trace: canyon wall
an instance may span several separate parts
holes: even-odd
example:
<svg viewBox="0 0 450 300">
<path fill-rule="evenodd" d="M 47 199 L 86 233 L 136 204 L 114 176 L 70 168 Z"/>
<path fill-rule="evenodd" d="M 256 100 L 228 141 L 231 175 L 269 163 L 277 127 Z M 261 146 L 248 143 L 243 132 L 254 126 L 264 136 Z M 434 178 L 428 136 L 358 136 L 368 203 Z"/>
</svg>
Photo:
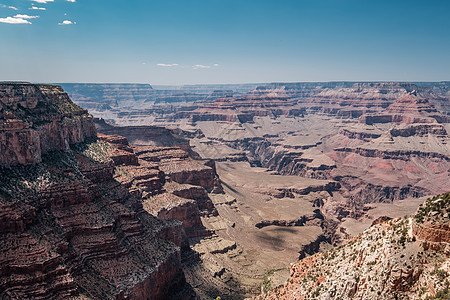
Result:
<svg viewBox="0 0 450 300">
<path fill-rule="evenodd" d="M 68 150 L 71 144 L 83 142 L 86 138 L 95 136 L 96 132 L 91 116 L 82 108 L 74 104 L 60 87 L 45 85 L 21 84 L 0 84 L 0 150 L 2 154 L 0 158 L 0 165 L 6 166 L 34 164 L 40 162 L 44 154 L 57 150 Z"/>
<path fill-rule="evenodd" d="M 164 174 L 154 166 L 142 167 L 126 139 L 117 136 L 105 141 L 97 139 L 94 123 L 86 111 L 73 104 L 61 88 L 53 86 L 24 84 L 1 84 L 0 89 L 0 114 L 2 146 L 0 173 L 0 261 L 0 299 L 64 299 L 68 298 L 117 299 L 191 299 L 195 295 L 186 283 L 181 264 L 181 249 L 187 247 L 185 228 L 201 226 L 201 222 L 186 224 L 176 220 L 179 216 L 169 216 L 165 222 L 150 214 L 138 193 L 146 192 L 150 195 L 161 193 L 165 178 Z M 141 171 L 134 189 L 121 180 L 124 168 Z M 182 215 L 190 220 L 191 215 Z"/>
</svg>

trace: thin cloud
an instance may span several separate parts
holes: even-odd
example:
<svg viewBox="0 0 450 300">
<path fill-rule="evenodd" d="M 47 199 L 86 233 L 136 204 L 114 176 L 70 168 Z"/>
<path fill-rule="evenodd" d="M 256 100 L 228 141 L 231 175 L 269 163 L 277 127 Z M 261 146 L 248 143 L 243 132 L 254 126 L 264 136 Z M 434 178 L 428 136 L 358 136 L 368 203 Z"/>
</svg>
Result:
<svg viewBox="0 0 450 300">
<path fill-rule="evenodd" d="M 75 3 L 77 1 L 75 0 L 67 0 L 65 1 Z"/>
<path fill-rule="evenodd" d="M 37 3 L 45 4 L 49 2 L 54 2 L 54 0 L 30 0 Z"/>
<path fill-rule="evenodd" d="M 220 65 L 218 64 L 213 64 L 213 67 L 218 67 Z"/>
<path fill-rule="evenodd" d="M 39 18 L 39 16 L 30 16 L 28 15 L 18 14 L 14 16 L 14 18 L 25 19 L 32 19 Z"/>
<path fill-rule="evenodd" d="M 31 6 L 33 7 L 29 8 L 29 10 L 41 10 L 45 11 L 46 9 L 47 8 L 39 7 Z"/>
<path fill-rule="evenodd" d="M 193 69 L 208 69 L 212 67 L 210 66 L 198 64 L 196 65 L 195 66 L 194 64 Z"/>
<path fill-rule="evenodd" d="M 5 8 L 9 8 L 17 11 L 19 9 L 17 7 L 4 5 L 5 4 L 0 4 L 0 7 Z"/>
<path fill-rule="evenodd" d="M 7 17 L 5 18 L 0 18 L 0 23 L 15 24 L 33 24 L 27 20 L 22 18 L 11 17 Z"/>
<path fill-rule="evenodd" d="M 168 64 L 161 63 L 157 64 L 157 66 L 162 67 L 176 67 L 180 65 L 178 64 Z"/>
<path fill-rule="evenodd" d="M 62 22 L 57 24 L 60 25 L 75 25 L 76 23 L 77 22 L 73 22 L 69 20 L 65 20 Z"/>
</svg>

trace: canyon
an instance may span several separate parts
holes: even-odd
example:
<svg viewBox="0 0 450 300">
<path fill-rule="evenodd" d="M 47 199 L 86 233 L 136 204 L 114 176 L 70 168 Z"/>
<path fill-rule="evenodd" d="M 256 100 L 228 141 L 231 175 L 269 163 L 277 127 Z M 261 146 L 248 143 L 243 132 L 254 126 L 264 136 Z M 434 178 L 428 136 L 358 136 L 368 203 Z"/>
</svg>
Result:
<svg viewBox="0 0 450 300">
<path fill-rule="evenodd" d="M 0 298 L 152 299 L 242 299 L 263 293 L 260 298 L 304 299 L 313 295 L 338 299 L 369 296 L 381 299 L 394 295 L 407 297 L 419 294 L 430 277 L 436 283 L 434 290 L 428 285 L 423 295 L 433 296 L 445 287 L 436 274 L 448 271 L 448 219 L 447 196 L 425 199 L 447 192 L 450 175 L 450 148 L 448 132 L 450 128 L 450 83 L 348 82 L 259 84 L 168 87 L 132 84 L 64 84 L 60 86 L 17 83 L 0 83 L 0 225 Z M 394 289 L 368 285 L 367 273 L 372 278 L 387 267 Z M 410 255 L 422 259 L 425 269 L 407 268 Z M 364 263 L 376 257 L 384 256 L 380 265 Z M 431 267 L 438 259 L 446 261 L 434 273 Z M 331 267 L 345 262 L 349 264 L 339 273 Z M 344 282 L 333 278 L 347 269 Z M 378 245 L 369 256 L 363 249 Z M 430 251 L 438 253 L 436 259 L 428 259 Z M 438 210 L 431 203 L 441 199 Z"/>
<path fill-rule="evenodd" d="M 169 128 L 189 140 L 191 148 L 202 158 L 214 160 L 227 200 L 215 196 L 211 198 L 227 227 L 205 219 L 203 223 L 224 239 L 235 241 L 249 267 L 225 265 L 225 271 L 246 269 L 245 274 L 252 274 L 253 280 L 238 275 L 241 287 L 249 284 L 249 294 L 256 292 L 255 281 L 259 284 L 270 276 L 270 280 L 281 283 L 288 279 L 287 266 L 296 260 L 340 244 L 362 233 L 377 217 L 386 216 L 395 218 L 414 214 L 426 197 L 449 191 L 446 186 L 450 176 L 448 133 L 449 128 L 449 83 L 399 82 L 313 82 L 309 83 L 281 83 L 261 84 L 248 91 L 237 91 L 235 86 L 222 86 L 221 98 L 190 101 L 149 101 L 147 106 L 117 106 L 113 109 L 93 111 L 94 116 L 105 119 L 96 122 L 106 122 L 117 127 L 133 128 L 148 125 Z M 78 91 L 88 96 L 80 85 Z"/>
</svg>

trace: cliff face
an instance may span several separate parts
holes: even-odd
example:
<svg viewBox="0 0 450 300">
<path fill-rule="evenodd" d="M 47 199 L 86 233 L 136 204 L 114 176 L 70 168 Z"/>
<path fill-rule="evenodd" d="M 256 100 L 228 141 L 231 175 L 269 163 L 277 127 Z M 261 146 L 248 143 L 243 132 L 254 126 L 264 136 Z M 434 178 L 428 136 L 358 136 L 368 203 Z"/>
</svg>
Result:
<svg viewBox="0 0 450 300">
<path fill-rule="evenodd" d="M 97 135 L 92 121 L 92 117 L 83 109 L 72 103 L 67 95 L 60 87 L 44 85 L 20 84 L 0 84 L 0 153 L 0 166 L 26 165 L 38 163 L 42 160 L 42 155 L 54 150 L 68 150 L 71 144 L 82 142 L 87 138 Z"/>
<path fill-rule="evenodd" d="M 171 130 L 163 127 L 151 126 L 115 126 L 106 122 L 102 119 L 96 119 L 94 120 L 97 130 L 101 133 L 107 135 L 118 135 L 126 138 L 132 145 L 154 146 L 177 147 L 182 149 L 187 152 L 191 151 L 188 140 L 178 135 Z"/>
<path fill-rule="evenodd" d="M 84 295 L 97 299 L 156 299 L 167 296 L 183 288 L 184 278 L 180 263 L 180 247 L 184 242 L 178 223 L 164 223 L 147 213 L 138 199 L 132 196 L 125 187 L 114 179 L 110 160 L 94 163 L 95 156 L 102 153 L 101 148 L 109 146 L 98 141 L 86 144 L 87 150 L 76 149 L 76 156 L 71 152 L 55 152 L 44 158 L 42 163 L 26 167 L 20 166 L 2 170 L 2 211 L 10 212 L 1 216 L 2 227 L 0 234 L 3 246 L 0 255 L 0 285 L 3 291 L 1 297 L 42 299 Z"/>
<path fill-rule="evenodd" d="M 99 135 L 102 139 L 109 142 L 113 147 L 108 152 L 116 160 L 114 155 L 119 148 L 126 152 L 132 159 L 116 164 L 116 170 L 115 179 L 127 187 L 130 193 L 140 198 L 145 211 L 164 220 L 177 220 L 183 223 L 183 234 L 190 238 L 210 235 L 210 232 L 204 228 L 200 216 L 217 215 L 217 211 L 208 195 L 207 191 L 215 187 L 215 173 L 212 168 L 189 158 L 187 153 L 179 148 L 175 148 L 151 146 L 128 146 L 126 139 L 115 136 Z M 178 175 L 187 173 L 188 177 Z"/>
<path fill-rule="evenodd" d="M 443 123 L 448 122 L 448 117 L 437 111 L 435 107 L 431 104 L 429 100 L 415 90 L 414 90 L 398 98 L 383 111 L 373 114 L 367 114 L 360 117 L 361 121 L 367 124 L 382 123 L 404 123 L 408 124 L 417 123 L 424 123 L 426 125 L 430 123 Z"/>
<path fill-rule="evenodd" d="M 24 84 L 1 85 L 2 147 L 0 154 L 0 231 L 0 299 L 64 299 L 71 298 L 87 299 L 160 299 L 172 297 L 186 299 L 193 295 L 186 284 L 181 267 L 181 248 L 187 244 L 183 224 L 173 218 L 163 221 L 146 212 L 140 196 L 118 179 L 118 167 L 139 169 L 138 161 L 127 141 L 120 137 L 113 137 L 115 144 L 98 140 L 92 119 L 85 111 L 74 105 L 59 87 Z M 150 167 L 139 179 L 148 194 L 160 193 L 164 179 L 161 171 Z"/>
<path fill-rule="evenodd" d="M 443 243 L 450 244 L 450 193 L 445 193 L 428 199 L 425 203 L 420 206 L 418 212 L 415 217 L 412 228 L 413 233 L 419 238 L 434 243 Z"/>
</svg>

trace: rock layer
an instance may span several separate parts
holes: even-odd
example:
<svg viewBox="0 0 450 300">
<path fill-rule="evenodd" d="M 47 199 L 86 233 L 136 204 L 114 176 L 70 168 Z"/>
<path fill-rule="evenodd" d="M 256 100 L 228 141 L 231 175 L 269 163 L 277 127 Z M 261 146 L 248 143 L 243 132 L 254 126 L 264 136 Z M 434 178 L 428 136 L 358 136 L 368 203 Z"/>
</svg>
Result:
<svg viewBox="0 0 450 300">
<path fill-rule="evenodd" d="M 91 116 L 83 109 L 71 102 L 68 96 L 61 88 L 56 86 L 25 84 L 0 84 L 0 133 L 0 162 L 0 166 L 28 165 L 40 162 L 44 154 L 57 150 L 69 150 L 69 145 L 82 142 L 87 138 L 95 136 L 96 132 Z"/>
</svg>

